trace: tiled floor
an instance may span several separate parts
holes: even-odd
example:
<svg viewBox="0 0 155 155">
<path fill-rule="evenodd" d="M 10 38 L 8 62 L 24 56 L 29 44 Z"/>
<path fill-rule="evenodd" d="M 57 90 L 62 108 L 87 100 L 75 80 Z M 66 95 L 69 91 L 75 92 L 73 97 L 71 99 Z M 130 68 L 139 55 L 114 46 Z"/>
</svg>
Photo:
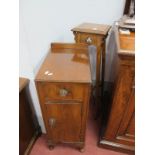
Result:
<svg viewBox="0 0 155 155">
<path fill-rule="evenodd" d="M 98 129 L 95 121 L 92 116 L 93 115 L 90 115 L 88 120 L 86 134 L 86 138 L 85 151 L 82 153 L 78 150 L 73 147 L 61 145 L 57 145 L 53 150 L 49 150 L 46 143 L 46 135 L 43 134 L 36 142 L 30 154 L 31 155 L 127 155 L 123 153 L 120 153 L 112 151 L 97 147 L 98 135 Z"/>
</svg>

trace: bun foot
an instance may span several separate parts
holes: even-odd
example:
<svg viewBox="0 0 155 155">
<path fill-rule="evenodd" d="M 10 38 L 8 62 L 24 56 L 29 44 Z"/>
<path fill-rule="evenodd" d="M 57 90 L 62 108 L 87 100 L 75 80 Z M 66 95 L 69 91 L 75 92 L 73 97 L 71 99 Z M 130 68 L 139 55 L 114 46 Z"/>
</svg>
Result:
<svg viewBox="0 0 155 155">
<path fill-rule="evenodd" d="M 84 148 L 80 148 L 79 150 L 82 154 L 85 150 Z"/>
<path fill-rule="evenodd" d="M 48 146 L 50 150 L 53 150 L 54 148 L 54 146 L 50 146 L 52 145 Z"/>
</svg>

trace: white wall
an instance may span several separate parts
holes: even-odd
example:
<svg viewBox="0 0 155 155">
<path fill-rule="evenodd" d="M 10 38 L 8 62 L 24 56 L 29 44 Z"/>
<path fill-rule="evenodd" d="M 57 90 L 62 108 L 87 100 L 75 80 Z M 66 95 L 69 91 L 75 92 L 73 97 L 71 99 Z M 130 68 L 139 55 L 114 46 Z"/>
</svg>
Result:
<svg viewBox="0 0 155 155">
<path fill-rule="evenodd" d="M 92 22 L 102 24 L 111 24 L 122 16 L 124 5 L 125 0 L 20 0 L 20 35 L 19 62 L 20 66 L 19 67 L 20 72 L 20 76 L 26 77 L 31 80 L 30 85 L 30 90 L 32 97 L 37 116 L 43 132 L 45 132 L 42 117 L 38 100 L 34 83 L 34 78 L 38 69 L 46 54 L 50 46 L 50 42 L 73 42 L 74 38 L 70 29 L 79 24 L 83 22 Z"/>
</svg>

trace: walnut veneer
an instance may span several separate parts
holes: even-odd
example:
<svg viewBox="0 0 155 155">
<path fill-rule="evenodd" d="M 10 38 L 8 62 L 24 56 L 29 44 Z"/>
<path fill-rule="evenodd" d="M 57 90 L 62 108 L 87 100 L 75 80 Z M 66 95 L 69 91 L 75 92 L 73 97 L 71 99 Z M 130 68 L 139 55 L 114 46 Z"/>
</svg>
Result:
<svg viewBox="0 0 155 155">
<path fill-rule="evenodd" d="M 56 43 L 51 45 L 51 49 L 48 54 L 43 63 L 35 79 L 41 107 L 42 112 L 47 134 L 48 140 L 48 144 L 50 149 L 54 147 L 57 143 L 63 143 L 73 145 L 83 151 L 85 138 L 85 133 L 87 116 L 88 112 L 89 100 L 91 88 L 91 79 L 90 66 L 88 54 L 88 46 L 81 44 L 62 44 Z"/>
<path fill-rule="evenodd" d="M 134 34 L 132 33 L 129 35 L 125 35 L 119 34 L 117 27 L 115 27 L 115 37 L 117 46 L 117 50 L 115 54 L 114 53 L 113 63 L 111 69 L 111 75 L 114 79 L 113 84 L 112 96 L 110 104 L 110 111 L 107 117 L 107 122 L 102 128 L 101 135 L 99 143 L 99 146 L 106 148 L 113 149 L 119 151 L 130 153 L 134 153 L 135 147 L 135 88 L 134 84 L 135 80 L 135 52 L 133 49 L 134 45 Z"/>
<path fill-rule="evenodd" d="M 76 43 L 84 43 L 88 45 L 95 45 L 96 47 L 96 82 L 96 101 L 98 104 L 99 100 L 99 87 L 102 81 L 101 74 L 104 78 L 104 74 L 105 58 L 105 52 L 106 38 L 108 34 L 110 27 L 109 25 L 98 24 L 88 23 L 84 23 L 72 29 L 73 33 L 74 34 Z M 101 73 L 102 71 L 102 75 Z"/>
</svg>

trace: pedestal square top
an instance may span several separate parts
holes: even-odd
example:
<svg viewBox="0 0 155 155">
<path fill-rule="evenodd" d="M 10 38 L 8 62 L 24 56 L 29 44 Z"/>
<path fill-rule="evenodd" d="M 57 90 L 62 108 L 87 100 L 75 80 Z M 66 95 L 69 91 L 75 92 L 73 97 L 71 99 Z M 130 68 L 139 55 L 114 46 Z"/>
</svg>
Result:
<svg viewBox="0 0 155 155">
<path fill-rule="evenodd" d="M 84 23 L 80 24 L 79 26 L 77 26 L 70 31 L 84 32 L 87 33 L 99 34 L 103 35 L 107 35 L 108 32 L 111 26 L 102 24 L 88 23 Z"/>
</svg>

